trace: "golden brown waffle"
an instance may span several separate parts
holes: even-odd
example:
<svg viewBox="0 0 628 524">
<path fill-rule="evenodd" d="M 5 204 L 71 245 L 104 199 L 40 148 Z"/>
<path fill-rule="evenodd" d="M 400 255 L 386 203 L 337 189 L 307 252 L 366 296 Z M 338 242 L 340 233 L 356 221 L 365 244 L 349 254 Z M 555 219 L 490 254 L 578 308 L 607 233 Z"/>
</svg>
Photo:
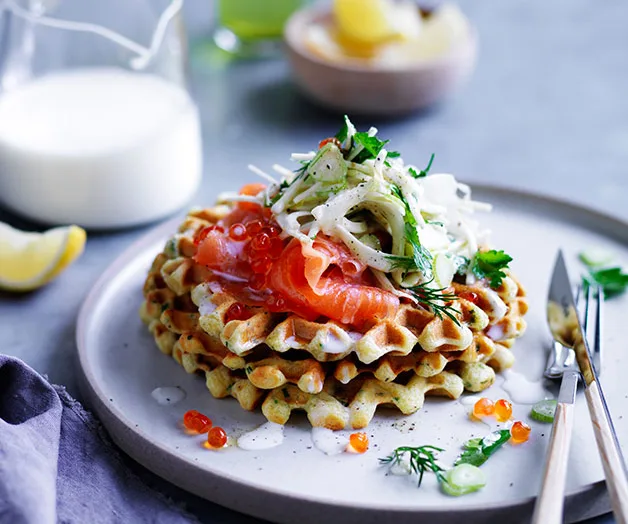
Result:
<svg viewBox="0 0 628 524">
<path fill-rule="evenodd" d="M 440 395 L 458 399 L 464 389 L 474 392 L 481 391 L 493 383 L 496 371 L 512 366 L 514 359 L 510 347 L 526 328 L 523 316 L 527 310 L 525 292 L 510 274 L 499 289 L 491 290 L 481 283 L 470 286 L 454 284 L 456 294 L 477 296 L 472 300 L 460 299 L 455 302 L 459 324 L 446 317 L 438 319 L 429 311 L 407 304 L 401 306 L 395 318 L 381 321 L 360 332 L 329 320 L 309 321 L 295 315 L 271 313 L 260 307 L 250 307 L 248 319 L 226 321 L 227 312 L 236 299 L 227 293 L 214 293 L 209 282 L 212 273 L 192 260 L 195 249 L 193 238 L 201 229 L 215 222 L 230 211 L 226 205 L 191 213 L 154 261 L 146 279 L 140 315 L 163 353 L 170 354 L 190 373 L 204 373 L 209 392 L 217 398 L 232 396 L 248 411 L 261 406 L 266 417 L 273 422 L 285 423 L 293 410 L 304 410 L 313 425 L 334 429 L 366 427 L 380 404 L 392 405 L 405 414 L 413 413 L 423 405 L 425 395 Z"/>
</svg>

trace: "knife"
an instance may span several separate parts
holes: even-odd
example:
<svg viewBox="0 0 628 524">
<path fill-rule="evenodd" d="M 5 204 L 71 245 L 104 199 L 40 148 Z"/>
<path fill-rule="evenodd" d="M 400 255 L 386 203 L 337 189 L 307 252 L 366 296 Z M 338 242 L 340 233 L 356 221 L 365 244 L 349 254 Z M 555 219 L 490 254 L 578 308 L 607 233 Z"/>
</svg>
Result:
<svg viewBox="0 0 628 524">
<path fill-rule="evenodd" d="M 562 352 L 567 351 L 571 353 L 569 366 L 563 365 L 550 378 L 562 378 L 546 458 L 541 488 L 535 504 L 532 520 L 532 524 L 559 524 L 563 522 L 563 512 L 564 496 L 567 468 L 574 416 L 574 405 L 580 374 L 575 358 L 573 345 L 565 340 L 563 325 L 564 325 L 562 310 L 556 311 L 555 298 L 557 293 L 553 290 L 560 275 L 555 267 L 550 286 L 547 305 L 547 320 L 554 339 L 554 348 L 558 347 Z"/>
<path fill-rule="evenodd" d="M 593 366 L 591 354 L 587 340 L 577 313 L 570 280 L 562 253 L 559 249 L 548 295 L 548 322 L 554 338 L 566 347 L 573 348 L 585 388 L 585 395 L 605 475 L 612 507 L 618 524 L 628 524 L 628 477 L 626 467 L 595 367 Z M 535 518 L 539 507 L 554 520 L 545 520 L 541 522 L 561 522 L 562 503 L 556 504 L 556 498 L 563 499 L 567 459 L 567 454 L 573 420 L 573 405 L 577 380 L 569 380 L 567 384 L 564 379 L 561 386 L 543 481 L 543 488 L 535 509 Z M 553 452 L 564 459 L 553 464 Z M 557 513 L 555 506 L 559 506 Z"/>
</svg>

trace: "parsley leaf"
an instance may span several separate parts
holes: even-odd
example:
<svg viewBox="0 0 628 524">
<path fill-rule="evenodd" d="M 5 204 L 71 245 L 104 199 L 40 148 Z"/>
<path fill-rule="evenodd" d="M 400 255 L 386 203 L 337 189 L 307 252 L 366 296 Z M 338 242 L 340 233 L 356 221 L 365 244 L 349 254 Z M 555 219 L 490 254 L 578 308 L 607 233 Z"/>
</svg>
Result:
<svg viewBox="0 0 628 524">
<path fill-rule="evenodd" d="M 371 136 L 366 132 L 356 132 L 353 136 L 354 146 L 362 146 L 363 148 L 353 160 L 356 163 L 362 163 L 366 160 L 376 158 L 381 150 L 389 141 L 387 140 L 381 140 L 376 136 Z"/>
<path fill-rule="evenodd" d="M 471 439 L 464 444 L 464 450 L 454 463 L 455 466 L 462 464 L 469 464 L 478 467 L 485 463 L 492 454 L 493 454 L 509 440 L 511 435 L 509 430 L 505 429 L 495 431 L 481 439 Z"/>
<path fill-rule="evenodd" d="M 604 292 L 604 296 L 608 298 L 622 294 L 628 287 L 628 274 L 624 273 L 621 267 L 613 267 L 603 269 L 590 271 L 589 275 L 584 277 L 585 285 L 592 283 L 596 283 L 601 286 Z"/>
<path fill-rule="evenodd" d="M 478 252 L 473 260 L 472 271 L 477 278 L 488 278 L 491 288 L 498 288 L 501 284 L 506 275 L 502 270 L 508 267 L 508 265 L 513 259 L 502 250 L 498 251 L 494 250 Z"/>
<path fill-rule="evenodd" d="M 418 172 L 413 168 L 409 166 L 408 170 L 410 174 L 413 178 L 422 178 L 427 176 L 432 165 L 435 156 L 436 155 L 432 154 L 426 168 Z"/>
<path fill-rule="evenodd" d="M 395 151 L 389 151 L 391 152 L 387 152 L 387 159 L 390 158 L 398 158 L 402 155 L 399 152 Z M 391 167 L 391 163 L 387 160 L 384 161 L 385 166 L 390 168 Z"/>
</svg>

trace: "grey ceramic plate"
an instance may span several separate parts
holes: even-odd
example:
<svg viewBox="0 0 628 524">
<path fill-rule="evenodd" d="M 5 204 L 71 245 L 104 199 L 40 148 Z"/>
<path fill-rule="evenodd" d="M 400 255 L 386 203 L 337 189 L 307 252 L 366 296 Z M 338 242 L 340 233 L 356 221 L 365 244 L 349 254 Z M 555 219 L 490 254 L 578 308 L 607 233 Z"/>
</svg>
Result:
<svg viewBox="0 0 628 524">
<path fill-rule="evenodd" d="M 434 444 L 444 448 L 443 464 L 451 463 L 468 437 L 486 435 L 491 428 L 466 417 L 469 407 L 457 401 L 429 398 L 421 411 L 407 418 L 393 411 L 380 411 L 368 429 L 372 448 L 365 454 L 326 456 L 312 446 L 308 420 L 296 416 L 286 428 L 286 440 L 280 447 L 254 452 L 231 447 L 217 453 L 202 448 L 202 438 L 185 435 L 179 424 L 185 410 L 200 409 L 235 437 L 265 421 L 261 413 L 244 412 L 234 399 L 214 400 L 205 388 L 203 378 L 186 374 L 172 359 L 159 352 L 137 314 L 142 298 L 141 288 L 149 265 L 177 224 L 176 219 L 155 229 L 116 260 L 91 291 L 80 312 L 77 337 L 83 392 L 117 444 L 126 452 L 158 475 L 196 494 L 233 509 L 278 522 L 363 524 L 387 522 L 406 523 L 438 518 L 438 523 L 504 521 L 527 522 L 539 484 L 550 426 L 531 422 L 533 432 L 530 441 L 520 446 L 507 445 L 483 466 L 489 483 L 478 493 L 454 499 L 439 493 L 432 475 L 418 490 L 414 478 L 387 476 L 376 460 L 400 445 Z M 514 270 L 529 292 L 528 332 L 514 347 L 517 360 L 514 369 L 519 380 L 528 381 L 530 387 L 539 388 L 549 339 L 544 316 L 544 305 L 550 271 L 558 246 L 566 253 L 574 277 L 582 270 L 576 256 L 580 249 L 593 246 L 607 247 L 616 253 L 619 262 L 628 262 L 628 224 L 580 207 L 539 196 L 489 187 L 476 187 L 474 198 L 494 203 L 494 212 L 477 218 L 493 230 L 493 243 L 514 256 Z M 567 486 L 567 519 L 572 521 L 594 516 L 610 510 L 602 482 L 603 476 L 584 399 L 579 395 Z M 621 370 L 628 367 L 622 326 L 628 301 L 623 297 L 607 303 L 606 356 L 602 381 L 624 450 L 628 444 L 628 417 L 621 417 L 628 406 Z M 177 405 L 161 406 L 150 396 L 154 388 L 179 385 L 188 395 Z M 508 398 L 500 377 L 486 395 L 492 398 Z M 526 420 L 530 405 L 515 403 L 515 418 Z"/>
</svg>

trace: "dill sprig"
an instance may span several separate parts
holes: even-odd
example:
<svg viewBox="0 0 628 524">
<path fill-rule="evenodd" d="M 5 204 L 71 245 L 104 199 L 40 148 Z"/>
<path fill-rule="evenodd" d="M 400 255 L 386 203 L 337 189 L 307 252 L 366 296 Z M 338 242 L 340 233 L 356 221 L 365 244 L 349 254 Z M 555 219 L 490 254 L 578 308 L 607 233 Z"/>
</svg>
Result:
<svg viewBox="0 0 628 524">
<path fill-rule="evenodd" d="M 452 306 L 451 302 L 458 300 L 458 296 L 452 293 L 446 293 L 447 288 L 434 289 L 427 286 L 434 280 L 429 281 L 406 289 L 411 292 L 418 302 L 430 308 L 439 319 L 442 319 L 444 315 L 448 317 L 458 325 L 461 325 L 455 314 L 460 312 Z"/>
<path fill-rule="evenodd" d="M 409 465 L 412 471 L 418 475 L 418 487 L 420 487 L 422 482 L 425 471 L 432 471 L 436 476 L 439 482 L 448 482 L 443 474 L 444 470 L 436 461 L 436 455 L 444 450 L 435 446 L 429 445 L 415 447 L 402 446 L 395 449 L 392 454 L 384 458 L 379 459 L 381 465 L 388 465 L 389 468 L 395 465 L 401 464 L 404 456 L 408 453 L 409 459 Z"/>
</svg>

